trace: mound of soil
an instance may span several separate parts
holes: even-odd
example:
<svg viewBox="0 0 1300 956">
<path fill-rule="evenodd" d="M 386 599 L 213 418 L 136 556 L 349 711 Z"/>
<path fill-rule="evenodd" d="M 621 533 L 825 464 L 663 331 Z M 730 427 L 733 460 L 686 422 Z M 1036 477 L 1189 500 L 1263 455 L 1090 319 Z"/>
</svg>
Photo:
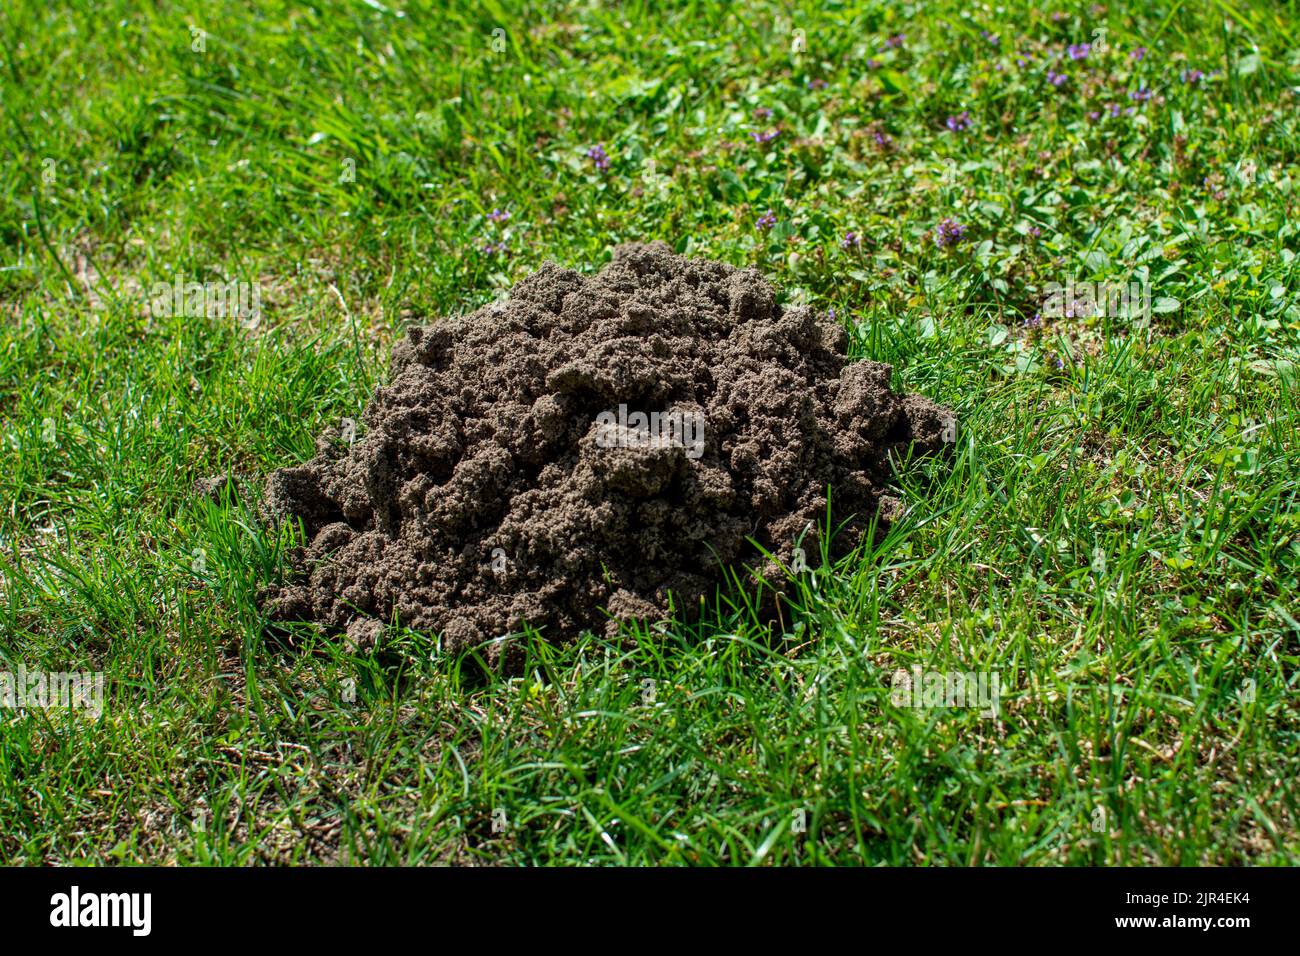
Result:
<svg viewBox="0 0 1300 956">
<path fill-rule="evenodd" d="M 808 308 L 778 306 L 773 288 L 755 270 L 681 257 L 659 243 L 623 246 L 593 278 L 549 264 L 514 286 L 509 299 L 411 332 L 394 350 L 389 384 L 378 388 L 364 414 L 361 438 L 350 444 L 336 427 L 321 435 L 312 461 L 272 473 L 262 504 L 273 518 L 301 520 L 309 544 L 292 556 L 296 577 L 266 593 L 263 606 L 275 620 L 313 620 L 364 641 L 394 618 L 414 629 L 438 632 L 453 652 L 520 630 L 525 620 L 554 642 L 634 618 L 657 620 L 694 609 L 724 581 L 723 566 L 775 585 L 787 576 L 753 541 L 787 566 L 801 567 L 795 548 L 817 561 L 830 487 L 835 554 L 854 547 L 873 517 L 889 518 L 889 454 L 936 451 L 953 416 L 924 398 L 890 391 L 890 366 L 846 359 L 847 332 Z M 488 648 L 488 659 L 500 657 L 503 641 Z"/>
</svg>

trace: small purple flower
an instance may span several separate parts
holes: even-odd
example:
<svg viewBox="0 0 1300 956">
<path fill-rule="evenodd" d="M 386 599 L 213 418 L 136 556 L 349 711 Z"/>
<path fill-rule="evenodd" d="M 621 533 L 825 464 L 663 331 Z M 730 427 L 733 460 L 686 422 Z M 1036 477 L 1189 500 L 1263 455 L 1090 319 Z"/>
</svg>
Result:
<svg viewBox="0 0 1300 956">
<path fill-rule="evenodd" d="M 485 243 L 481 248 L 482 253 L 486 255 L 505 254 L 509 252 L 506 240 L 502 240 L 500 243 L 494 244 L 490 242 Z"/>
<path fill-rule="evenodd" d="M 511 214 L 507 211 L 495 208 L 488 214 L 487 219 L 495 223 L 502 223 L 507 221 L 511 218 Z"/>
<path fill-rule="evenodd" d="M 1022 323 L 1023 326 L 1028 329 L 1034 329 L 1041 328 L 1042 324 L 1042 320 L 1041 313 L 1036 312 L 1033 316 L 1025 318 Z"/>
<path fill-rule="evenodd" d="M 965 131 L 971 127 L 972 123 L 969 111 L 963 111 L 962 113 L 948 116 L 945 122 L 947 129 L 954 132 Z"/>
<path fill-rule="evenodd" d="M 935 244 L 940 248 L 948 248 L 960 242 L 966 233 L 966 227 L 958 222 L 955 218 L 949 217 L 941 221 L 936 230 L 934 237 Z"/>
<path fill-rule="evenodd" d="M 981 31 L 981 37 L 992 46 L 999 46 L 1001 41 L 999 36 L 986 29 Z"/>
<path fill-rule="evenodd" d="M 770 230 L 776 223 L 776 218 L 774 213 L 770 210 L 756 221 L 756 228 L 763 230 Z"/>
<path fill-rule="evenodd" d="M 906 39 L 906 34 L 899 33 L 890 37 L 885 42 L 885 49 L 898 48 L 902 48 Z"/>
<path fill-rule="evenodd" d="M 1096 123 L 1101 117 L 1101 113 L 1098 111 L 1090 111 L 1087 115 L 1087 119 L 1091 122 Z"/>
<path fill-rule="evenodd" d="M 1063 74 L 1057 73 L 1053 70 L 1049 68 L 1046 73 L 1047 81 L 1053 86 L 1058 88 L 1062 86 L 1068 81 L 1068 77 Z"/>
<path fill-rule="evenodd" d="M 1122 110 L 1119 104 L 1110 104 L 1107 108 L 1112 117 L 1117 117 L 1121 115 Z"/>
<path fill-rule="evenodd" d="M 586 151 L 586 158 L 592 161 L 597 170 L 604 171 L 608 169 L 610 165 L 610 160 L 604 149 L 603 144 L 599 143 Z"/>
<path fill-rule="evenodd" d="M 844 236 L 841 242 L 841 247 L 847 251 L 861 246 L 861 238 L 855 231 L 847 231 Z"/>
<path fill-rule="evenodd" d="M 772 141 L 780 135 L 780 130 L 777 128 L 773 128 L 764 132 L 753 131 L 749 134 L 755 143 L 762 145 Z"/>
<path fill-rule="evenodd" d="M 891 135 L 881 130 L 877 129 L 872 132 L 873 139 L 878 148 L 885 150 L 893 149 L 894 141 Z"/>
<path fill-rule="evenodd" d="M 1067 54 L 1071 60 L 1082 60 L 1087 58 L 1091 49 L 1091 45 L 1086 42 L 1081 44 L 1072 44 L 1067 49 Z"/>
<path fill-rule="evenodd" d="M 1140 61 L 1144 59 L 1147 52 L 1147 47 L 1140 46 L 1129 52 L 1129 58 L 1135 61 Z"/>
<path fill-rule="evenodd" d="M 817 90 L 825 88 L 828 84 L 826 80 L 821 78 L 812 78 L 807 81 L 808 87 L 813 90 Z"/>
<path fill-rule="evenodd" d="M 773 114 L 772 109 L 767 107 L 758 107 L 753 110 L 753 114 L 756 118 L 763 119 L 770 119 Z"/>
<path fill-rule="evenodd" d="M 1142 87 L 1129 93 L 1129 98 L 1138 102 L 1144 102 L 1149 101 L 1152 97 L 1152 91 L 1143 85 Z"/>
<path fill-rule="evenodd" d="M 1034 238 L 1037 238 L 1041 236 L 1041 228 L 1035 225 L 1031 225 L 1028 230 L 1028 235 Z"/>
<path fill-rule="evenodd" d="M 1205 75 L 1201 70 L 1193 68 L 1186 70 L 1182 73 L 1182 79 L 1184 83 L 1191 85 L 1196 85 L 1201 82 Z"/>
</svg>

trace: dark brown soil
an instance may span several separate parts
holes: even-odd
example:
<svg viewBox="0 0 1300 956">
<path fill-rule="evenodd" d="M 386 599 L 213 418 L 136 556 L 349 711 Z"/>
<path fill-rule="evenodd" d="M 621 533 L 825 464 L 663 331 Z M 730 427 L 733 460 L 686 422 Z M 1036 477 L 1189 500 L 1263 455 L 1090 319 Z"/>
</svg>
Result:
<svg viewBox="0 0 1300 956">
<path fill-rule="evenodd" d="M 525 620 L 559 643 L 586 629 L 617 630 L 619 620 L 666 618 L 674 610 L 688 614 L 724 583 L 723 564 L 778 585 L 786 572 L 763 557 L 751 540 L 790 566 L 800 546 L 810 565 L 821 562 L 817 536 L 827 517 L 827 489 L 831 488 L 837 555 L 856 545 L 873 516 L 887 520 L 897 503 L 886 495 L 890 454 L 938 450 L 953 416 L 924 398 L 890 391 L 890 366 L 845 359 L 846 332 L 806 307 L 781 308 L 770 285 L 754 270 L 679 257 L 659 244 L 620 246 L 609 265 L 592 278 L 549 264 L 516 285 L 508 300 L 410 332 L 394 351 L 390 383 L 376 390 L 351 445 L 335 427 L 319 438 L 315 459 L 271 474 L 263 506 L 275 517 L 301 519 L 309 544 L 295 555 L 296 578 L 267 592 L 263 606 L 275 620 L 313 620 L 368 643 L 389 620 L 440 634 L 453 653 L 519 630 Z M 634 412 L 662 413 L 662 428 L 646 429 Z M 503 642 L 493 642 L 487 657 L 499 658 Z"/>
</svg>

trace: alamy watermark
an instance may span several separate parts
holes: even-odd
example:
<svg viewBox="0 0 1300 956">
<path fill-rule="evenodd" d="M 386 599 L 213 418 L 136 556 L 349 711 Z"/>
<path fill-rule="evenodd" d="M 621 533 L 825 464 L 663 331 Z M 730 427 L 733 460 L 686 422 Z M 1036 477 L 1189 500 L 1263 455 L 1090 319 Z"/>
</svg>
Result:
<svg viewBox="0 0 1300 956">
<path fill-rule="evenodd" d="M 702 413 L 677 411 L 663 412 L 629 412 L 626 404 L 619 404 L 617 413 L 603 410 L 597 417 L 596 445 L 601 448 L 646 447 L 656 444 L 675 444 L 684 447 L 688 458 L 699 459 L 704 453 L 704 417 Z"/>
<path fill-rule="evenodd" d="M 0 708 L 16 710 L 33 709 L 83 709 L 96 718 L 102 715 L 104 703 L 104 676 L 102 672 L 48 672 L 37 670 L 28 671 L 24 665 L 19 665 L 16 672 L 0 671 Z"/>
<path fill-rule="evenodd" d="M 129 892 L 115 893 L 107 892 L 81 891 L 79 885 L 72 885 L 68 892 L 55 894 L 50 897 L 51 912 L 49 918 L 50 925 L 56 928 L 101 927 L 122 927 L 131 929 L 134 937 L 150 936 L 152 900 L 151 893 Z"/>
<path fill-rule="evenodd" d="M 156 282 L 150 288 L 148 311 L 153 318 L 168 318 L 175 317 L 215 319 L 236 318 L 251 326 L 260 319 L 262 307 L 260 287 L 256 284 L 237 280 L 225 282 L 183 282 L 178 275 L 172 282 Z"/>
<path fill-rule="evenodd" d="M 1114 281 L 1078 281 L 1068 278 L 1065 284 L 1050 282 L 1044 287 L 1045 297 L 1041 315 L 1050 318 L 1083 317 L 1100 317 L 1149 320 L 1151 316 L 1151 291 L 1148 283 L 1136 281 L 1126 283 Z"/>
<path fill-rule="evenodd" d="M 929 708 L 980 708 L 980 717 L 997 718 L 1000 713 L 1001 682 L 999 672 L 960 672 L 928 671 L 915 664 L 910 671 L 901 669 L 893 673 L 891 683 L 891 701 L 896 707 Z"/>
</svg>

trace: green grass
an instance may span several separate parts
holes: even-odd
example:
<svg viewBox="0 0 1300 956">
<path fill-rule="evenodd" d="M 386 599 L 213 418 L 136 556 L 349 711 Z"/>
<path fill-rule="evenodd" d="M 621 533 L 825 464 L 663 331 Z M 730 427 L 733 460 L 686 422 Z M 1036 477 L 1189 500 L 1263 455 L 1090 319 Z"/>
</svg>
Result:
<svg viewBox="0 0 1300 956">
<path fill-rule="evenodd" d="M 0 11 L 0 313 L 0 669 L 103 670 L 109 695 L 102 718 L 37 711 L 0 713 L 0 860 L 13 863 L 164 862 L 971 864 L 1291 864 L 1300 860 L 1297 428 L 1300 21 L 1292 5 L 1230 0 L 1059 8 L 1011 0 L 1000 15 L 961 2 L 772 4 L 456 5 L 344 2 L 235 4 L 17 1 Z M 955 455 L 898 471 L 908 517 L 849 559 L 804 575 L 789 633 L 766 636 L 738 595 L 723 596 L 703 622 L 531 650 L 524 677 L 505 680 L 439 654 L 436 635 L 403 633 L 385 656 L 351 655 L 330 638 L 299 632 L 290 646 L 265 634 L 255 593 L 278 574 L 280 546 L 237 501 L 196 499 L 192 481 L 228 470 L 252 487 L 273 468 L 307 458 L 320 428 L 359 414 L 405 324 L 479 306 L 547 259 L 595 270 L 618 242 L 653 238 L 690 253 L 750 265 L 850 325 L 856 354 L 893 363 L 896 384 L 955 407 L 962 418 Z M 1146 279 L 1156 303 L 1151 322 L 1062 317 L 1027 326 L 1048 282 Z M 264 297 L 261 322 L 149 316 L 147 290 L 176 279 L 257 281 Z M 897 706 L 890 675 L 911 668 L 998 673 L 1001 713 Z M 1106 27 L 1106 43 L 1080 62 L 1044 58 Z M 968 228 L 956 248 L 938 249 L 932 231 L 949 216 Z M 603 173 L 584 154 L 598 142 L 612 159 Z M 949 132 L 944 120 L 965 110 L 972 128 Z"/>
</svg>

